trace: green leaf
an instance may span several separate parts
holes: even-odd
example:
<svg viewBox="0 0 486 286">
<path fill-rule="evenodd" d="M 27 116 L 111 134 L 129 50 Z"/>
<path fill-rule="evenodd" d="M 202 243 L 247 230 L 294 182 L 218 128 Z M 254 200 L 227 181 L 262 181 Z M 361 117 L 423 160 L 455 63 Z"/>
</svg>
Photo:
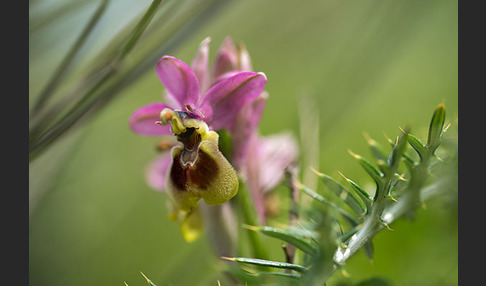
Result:
<svg viewBox="0 0 486 286">
<path fill-rule="evenodd" d="M 229 275 L 234 277 L 236 279 L 241 281 L 245 281 L 249 285 L 258 285 L 259 279 L 256 275 L 253 274 L 253 272 L 248 272 L 248 270 L 237 266 L 232 266 L 226 265 L 228 266 L 224 268 L 223 272 L 224 272 Z"/>
<path fill-rule="evenodd" d="M 408 129 L 409 128 L 405 129 L 392 150 L 388 159 L 388 165 L 393 173 L 388 175 L 393 175 L 398 167 L 398 165 L 405 151 L 407 144 L 406 144 L 408 136 Z"/>
<path fill-rule="evenodd" d="M 316 255 L 318 250 L 315 245 L 314 245 L 308 240 L 306 238 L 295 232 L 290 230 L 283 230 L 278 228 L 267 226 L 246 226 L 248 229 L 257 231 L 265 235 L 279 239 L 291 244 L 305 252 L 311 255 Z M 312 236 L 307 236 L 310 237 Z"/>
<path fill-rule="evenodd" d="M 347 182 L 350 183 L 354 190 L 356 190 L 356 191 L 361 199 L 365 204 L 367 208 L 368 211 L 370 207 L 373 200 L 373 198 L 369 195 L 370 194 L 363 189 L 363 188 L 353 181 L 344 176 L 342 173 L 340 173 Z"/>
<path fill-rule="evenodd" d="M 277 272 L 256 272 L 251 274 L 258 276 L 264 275 L 265 276 L 277 276 L 294 279 L 298 279 L 302 277 L 300 276 L 302 275 L 293 273 Z"/>
<path fill-rule="evenodd" d="M 408 155 L 407 152 L 404 152 L 403 156 L 405 164 L 410 168 L 416 165 L 417 163 L 412 157 L 409 153 Z"/>
<path fill-rule="evenodd" d="M 440 144 L 444 126 L 445 118 L 445 106 L 442 102 L 436 109 L 432 117 L 432 119 L 430 123 L 428 136 L 427 145 L 431 152 L 433 153 L 435 150 Z"/>
<path fill-rule="evenodd" d="M 420 142 L 420 140 L 411 134 L 409 133 L 407 138 L 409 143 L 418 154 L 422 160 L 424 157 L 427 152 L 427 149 L 425 145 Z"/>
<path fill-rule="evenodd" d="M 338 211 L 350 224 L 354 226 L 359 224 L 359 222 L 352 216 L 341 208 L 330 202 L 326 199 L 320 195 L 316 193 L 307 187 L 303 185 L 300 184 L 299 189 L 301 191 L 308 195 L 312 198 L 319 202 L 327 205 L 330 206 Z M 363 212 L 365 211 L 364 209 Z"/>
<path fill-rule="evenodd" d="M 220 257 L 223 259 L 240 263 L 248 264 L 271 267 L 283 269 L 288 269 L 293 270 L 298 272 L 302 272 L 306 271 L 306 268 L 300 265 L 289 263 L 275 261 L 259 259 L 254 258 L 236 257 Z"/>
<path fill-rule="evenodd" d="M 373 259 L 374 249 L 372 240 L 371 239 L 367 241 L 363 246 L 364 251 L 369 260 L 371 260 Z"/>
<path fill-rule="evenodd" d="M 382 179 L 384 176 L 382 172 L 374 165 L 366 159 L 363 157 L 350 151 L 349 152 L 354 158 L 358 160 L 360 164 L 365 170 L 373 179 L 379 188 L 382 186 Z"/>
<path fill-rule="evenodd" d="M 338 237 L 338 243 L 343 243 L 345 242 L 355 234 L 360 228 L 360 226 L 356 225 L 358 226 L 356 226 L 341 234 L 342 235 Z"/>
<path fill-rule="evenodd" d="M 369 146 L 371 153 L 377 161 L 386 161 L 388 156 L 387 157 L 387 152 L 385 152 L 383 148 L 378 142 L 373 139 L 368 136 L 370 135 L 365 134 L 365 138 Z"/>
<path fill-rule="evenodd" d="M 355 212 L 360 215 L 366 212 L 366 205 L 362 202 L 360 198 L 355 195 L 355 194 L 340 183 L 331 177 L 325 174 L 315 171 L 314 171 L 320 178 L 325 185 L 334 193 L 339 197 L 346 193 L 344 200 L 351 208 Z"/>
</svg>

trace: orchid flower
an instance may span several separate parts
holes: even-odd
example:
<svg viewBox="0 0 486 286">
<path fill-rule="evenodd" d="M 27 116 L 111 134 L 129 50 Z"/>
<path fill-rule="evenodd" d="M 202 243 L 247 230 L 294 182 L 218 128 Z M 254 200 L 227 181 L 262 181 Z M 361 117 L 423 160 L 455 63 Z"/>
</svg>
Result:
<svg viewBox="0 0 486 286">
<path fill-rule="evenodd" d="M 265 223 L 266 218 L 265 201 L 265 194 L 274 188 L 284 179 L 285 169 L 296 162 L 298 154 L 298 148 L 295 138 L 289 133 L 274 134 L 267 136 L 261 136 L 257 129 L 269 94 L 263 91 L 256 99 L 242 108 L 239 112 L 233 125 L 229 126 L 233 144 L 233 151 L 232 162 L 241 177 L 249 189 L 260 223 Z M 214 74 L 220 77 L 226 75 L 231 71 L 252 71 L 252 65 L 250 57 L 245 47 L 240 43 L 236 46 L 228 36 L 224 41 L 215 60 Z"/>
<path fill-rule="evenodd" d="M 169 195 L 172 211 L 169 217 L 180 222 L 184 238 L 188 241 L 194 240 L 199 234 L 198 202 L 202 198 L 207 205 L 221 205 L 236 195 L 238 188 L 238 179 L 234 169 L 218 149 L 218 135 L 214 130 L 233 126 L 240 109 L 257 98 L 262 92 L 266 82 L 266 74 L 253 72 L 240 72 L 227 74 L 209 84 L 210 80 L 207 70 L 207 45 L 209 41 L 205 40 L 201 45 L 191 68 L 186 63 L 172 56 L 164 56 L 156 63 L 156 73 L 166 89 L 166 103 L 156 102 L 141 107 L 132 114 L 129 123 L 132 130 L 136 133 L 147 136 L 158 136 L 175 135 L 178 142 L 171 149 L 170 155 L 162 154 L 160 158 L 152 163 L 148 173 L 149 184 L 158 190 L 166 190 Z"/>
<path fill-rule="evenodd" d="M 286 168 L 291 167 L 296 163 L 298 154 L 298 146 L 294 137 L 291 133 L 285 132 L 263 136 L 255 132 L 249 139 L 245 157 L 245 162 L 239 169 L 239 173 L 249 190 L 251 194 L 257 215 L 261 224 L 265 224 L 267 218 L 266 195 L 278 185 L 283 179 L 285 174 Z"/>
</svg>

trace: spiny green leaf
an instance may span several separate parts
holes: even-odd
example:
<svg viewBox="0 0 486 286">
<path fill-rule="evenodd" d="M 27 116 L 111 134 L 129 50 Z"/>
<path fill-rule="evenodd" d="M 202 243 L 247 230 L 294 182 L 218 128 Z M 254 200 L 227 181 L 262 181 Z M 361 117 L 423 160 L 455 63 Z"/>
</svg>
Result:
<svg viewBox="0 0 486 286">
<path fill-rule="evenodd" d="M 318 233 L 314 230 L 306 229 L 303 223 L 299 222 L 299 225 L 301 226 L 292 226 L 292 225 L 287 228 L 287 231 L 294 233 L 297 235 L 301 236 L 301 237 L 310 239 L 317 243 L 319 241 L 318 238 Z"/>
<path fill-rule="evenodd" d="M 371 239 L 367 241 L 363 246 L 364 251 L 369 260 L 371 260 L 373 259 L 374 251 L 373 243 Z"/>
<path fill-rule="evenodd" d="M 301 191 L 308 195 L 317 201 L 327 205 L 330 206 L 338 211 L 350 224 L 354 226 L 360 223 L 352 216 L 341 208 L 335 205 L 320 195 L 311 190 L 307 187 L 303 185 L 300 184 L 299 189 Z M 363 212 L 365 211 L 364 209 Z"/>
<path fill-rule="evenodd" d="M 425 145 L 420 142 L 420 140 L 411 134 L 409 133 L 407 138 L 409 143 L 418 154 L 422 160 L 424 157 L 427 152 L 427 149 Z"/>
<path fill-rule="evenodd" d="M 403 157 L 405 159 L 404 161 L 407 167 L 408 166 L 410 168 L 416 165 L 418 163 L 411 157 L 413 156 L 409 156 L 411 155 L 406 153 L 408 152 L 404 152 Z"/>
<path fill-rule="evenodd" d="M 372 203 L 373 199 L 363 188 L 353 181 L 346 177 L 341 173 L 340 173 L 343 178 L 349 183 L 350 183 L 354 190 L 356 190 L 359 196 L 365 204 L 368 211 Z"/>
<path fill-rule="evenodd" d="M 355 194 L 340 183 L 331 177 L 325 174 L 319 172 L 315 170 L 313 170 L 319 177 L 326 186 L 335 194 L 340 197 L 344 194 L 346 194 L 344 200 L 351 208 L 355 212 L 360 215 L 366 212 L 366 205 L 362 202 L 360 198 L 355 195 Z"/>
<path fill-rule="evenodd" d="M 358 225 L 356 226 L 341 234 L 342 235 L 338 237 L 338 245 L 339 243 L 343 243 L 345 242 L 355 234 L 360 228 L 360 226 Z"/>
<path fill-rule="evenodd" d="M 379 188 L 382 186 L 382 179 L 384 176 L 382 172 L 374 165 L 366 159 L 363 157 L 350 151 L 349 152 L 354 158 L 358 160 L 360 164 L 365 170 L 373 179 Z"/>
<path fill-rule="evenodd" d="M 387 159 L 387 153 L 384 151 L 382 146 L 376 141 L 370 137 L 369 136 L 368 134 L 365 134 L 365 138 L 369 146 L 371 153 L 375 158 L 378 162 L 379 160 L 386 161 Z"/>
<path fill-rule="evenodd" d="M 227 265 L 223 271 L 230 275 L 235 277 L 237 280 L 244 281 L 250 285 L 257 285 L 259 281 L 258 282 L 259 278 L 247 270 L 242 267 L 232 266 Z"/>
<path fill-rule="evenodd" d="M 294 270 L 298 272 L 302 272 L 306 271 L 306 268 L 300 265 L 289 263 L 275 261 L 259 259 L 254 258 L 238 257 L 220 257 L 223 259 L 240 263 L 256 265 L 260 266 L 275 267 L 273 268 L 287 269 Z"/>
<path fill-rule="evenodd" d="M 430 123 L 427 143 L 427 147 L 431 150 L 432 154 L 439 145 L 441 141 L 445 119 L 445 106 L 442 102 L 436 109 L 432 117 L 432 119 Z"/>
<path fill-rule="evenodd" d="M 380 224 L 389 230 L 391 231 L 394 229 L 391 229 L 389 225 L 384 219 L 380 218 L 379 221 Z"/>
<path fill-rule="evenodd" d="M 409 128 L 405 129 L 392 150 L 389 156 L 388 161 L 388 165 L 393 173 L 393 176 L 403 155 L 407 144 L 406 144 L 408 136 L 408 129 Z"/>
<path fill-rule="evenodd" d="M 390 188 L 389 186 L 387 197 L 389 197 L 391 199 L 396 202 L 397 201 L 393 196 L 392 198 L 392 194 L 397 186 L 401 181 L 402 183 L 404 179 L 400 176 L 395 173 L 395 176 L 391 179 Z"/>
<path fill-rule="evenodd" d="M 383 173 L 387 173 L 389 168 L 387 163 L 385 162 L 387 161 L 381 160 L 376 160 L 376 163 L 379 170 Z"/>
<path fill-rule="evenodd" d="M 308 240 L 292 231 L 286 230 L 268 226 L 246 226 L 248 229 L 257 231 L 265 235 L 279 239 L 291 244 L 305 252 L 311 255 L 317 255 L 317 248 Z"/>
<path fill-rule="evenodd" d="M 264 275 L 265 276 L 277 276 L 294 279 L 298 279 L 302 277 L 300 276 L 302 275 L 293 273 L 277 272 L 256 272 L 251 274 L 258 276 Z"/>
</svg>

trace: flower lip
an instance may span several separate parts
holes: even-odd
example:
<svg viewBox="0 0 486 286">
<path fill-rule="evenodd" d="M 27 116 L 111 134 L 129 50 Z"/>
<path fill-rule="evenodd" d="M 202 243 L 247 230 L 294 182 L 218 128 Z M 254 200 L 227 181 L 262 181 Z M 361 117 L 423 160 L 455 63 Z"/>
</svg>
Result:
<svg viewBox="0 0 486 286">
<path fill-rule="evenodd" d="M 196 161 L 198 157 L 199 151 L 199 145 L 202 141 L 202 137 L 200 133 L 202 131 L 198 125 L 193 123 L 198 123 L 199 120 L 193 114 L 183 111 L 174 110 L 175 115 L 180 119 L 180 122 L 184 128 L 181 132 L 175 134 L 177 138 L 177 141 L 181 142 L 184 147 L 180 159 L 183 166 L 189 165 L 193 166 Z M 175 121 L 179 122 L 178 120 Z"/>
<path fill-rule="evenodd" d="M 186 132 L 182 133 L 177 136 L 177 140 L 183 143 L 184 147 L 181 156 L 180 160 L 181 160 L 183 166 L 189 165 L 193 166 L 198 157 L 199 151 L 199 145 L 201 141 L 201 135 L 197 132 L 196 128 L 187 128 Z"/>
</svg>

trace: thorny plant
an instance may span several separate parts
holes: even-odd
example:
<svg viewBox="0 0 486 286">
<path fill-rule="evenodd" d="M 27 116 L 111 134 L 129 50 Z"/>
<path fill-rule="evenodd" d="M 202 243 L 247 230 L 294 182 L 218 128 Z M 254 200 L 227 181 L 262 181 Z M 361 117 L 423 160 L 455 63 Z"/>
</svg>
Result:
<svg viewBox="0 0 486 286">
<path fill-rule="evenodd" d="M 374 190 L 369 190 L 343 175 L 340 181 L 314 169 L 315 174 L 329 193 L 321 194 L 303 184 L 299 178 L 299 166 L 297 160 L 297 144 L 291 135 L 286 134 L 264 137 L 259 136 L 257 128 L 268 94 L 263 90 L 266 82 L 266 74 L 253 72 L 246 48 L 240 42 L 236 47 L 228 36 L 222 44 L 212 67 L 208 66 L 209 37 L 202 42 L 191 66 L 176 58 L 164 56 L 156 63 L 156 72 L 166 89 L 165 102 L 156 102 L 137 109 L 129 120 L 133 132 L 146 136 L 175 136 L 175 140 L 164 137 L 158 147 L 162 154 L 149 165 L 146 181 L 155 189 L 167 193 L 171 211 L 168 217 L 180 223 L 183 237 L 189 242 L 198 238 L 205 228 L 217 255 L 224 262 L 222 270 L 236 285 L 261 285 L 278 281 L 291 285 L 324 285 L 336 270 L 343 269 L 347 260 L 362 248 L 370 260 L 373 256 L 373 237 L 382 230 L 391 230 L 391 224 L 399 218 L 409 217 L 428 200 L 445 192 L 456 184 L 457 146 L 450 144 L 449 148 L 440 148 L 449 125 L 445 125 L 445 104 L 439 104 L 432 116 L 425 144 L 405 128 L 395 140 L 387 138 L 391 150 L 384 149 L 376 140 L 366 137 L 373 159 L 369 160 L 360 155 L 350 152 L 370 177 L 375 186 Z M 287 227 L 267 225 L 267 210 L 264 203 L 266 195 L 280 183 L 285 183 L 290 189 L 290 203 Z M 271 258 L 261 242 L 261 236 L 276 238 L 275 243 L 283 242 L 282 248 L 285 254 L 285 261 L 278 261 Z M 239 256 L 243 252 L 237 248 L 239 230 L 248 233 L 249 256 Z M 151 286 L 155 284 L 143 275 Z"/>
<path fill-rule="evenodd" d="M 157 60 L 156 71 L 167 92 L 164 101 L 147 105 L 134 112 L 130 120 L 131 129 L 138 134 L 162 137 L 157 147 L 160 153 L 148 166 L 147 181 L 153 189 L 167 193 L 171 211 L 169 217 L 181 224 L 182 237 L 190 242 L 201 236 L 204 228 L 228 279 L 238 285 L 263 285 L 275 282 L 291 285 L 323 285 L 338 270 L 343 269 L 348 260 L 362 248 L 369 258 L 373 257 L 373 238 L 381 230 L 387 231 L 397 219 L 410 216 L 427 201 L 455 188 L 457 177 L 457 142 L 445 139 L 445 106 L 441 103 L 433 114 L 426 143 L 422 142 L 405 128 L 395 141 L 387 138 L 390 148 L 383 148 L 373 139 L 367 138 L 372 160 L 350 152 L 370 177 L 375 186 L 374 190 L 369 190 L 343 175 L 338 179 L 314 170 L 315 175 L 326 188 L 320 193 L 302 183 L 298 171 L 309 166 L 299 166 L 296 139 L 289 133 L 260 136 L 258 126 L 268 95 L 264 90 L 266 74 L 253 72 L 249 55 L 243 44 L 234 45 L 230 37 L 224 40 L 211 69 L 208 65 L 209 38 L 203 41 L 190 67 L 175 57 L 159 56 L 173 49 L 226 1 L 173 1 L 153 0 L 143 16 L 114 38 L 98 57 L 104 60 L 91 65 L 83 78 L 68 88 L 66 96 L 56 97 L 77 55 L 104 12 L 109 1 L 103 0 L 100 5 L 46 86 L 38 95 L 29 115 L 29 161 L 35 160 L 66 133 L 100 110 L 117 95 L 119 90 L 136 79 Z M 287 227 L 275 227 L 268 221 L 269 209 L 265 199 L 280 184 L 286 184 L 291 193 Z M 284 242 L 285 261 L 272 259 L 262 243 L 262 236 L 274 238 L 276 243 Z M 241 231 L 247 235 L 248 253 L 240 251 Z M 149 285 L 156 285 L 142 273 Z M 144 49 L 134 49 L 137 42 Z M 135 60 L 126 62 L 127 54 Z"/>
</svg>

